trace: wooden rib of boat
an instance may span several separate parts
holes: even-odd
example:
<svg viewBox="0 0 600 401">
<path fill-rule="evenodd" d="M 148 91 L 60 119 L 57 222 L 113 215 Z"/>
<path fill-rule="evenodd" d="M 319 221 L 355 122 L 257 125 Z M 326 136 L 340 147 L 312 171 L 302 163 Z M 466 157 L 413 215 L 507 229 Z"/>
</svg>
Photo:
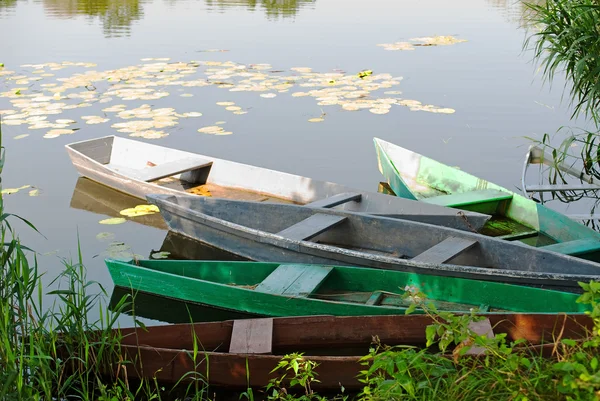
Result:
<svg viewBox="0 0 600 401">
<path fill-rule="evenodd" d="M 519 242 L 504 241 L 474 233 L 410 221 L 335 210 L 285 204 L 247 202 L 212 198 L 185 196 L 147 195 L 148 201 L 158 206 L 163 217 L 171 230 L 252 260 L 270 262 L 349 265 L 410 272 L 542 286 L 554 286 L 571 291 L 581 291 L 577 281 L 588 281 L 600 278 L 600 264 L 525 245 Z"/>
<path fill-rule="evenodd" d="M 433 323 L 430 317 L 423 315 L 402 316 L 374 316 L 346 317 L 314 316 L 310 317 L 249 319 L 209 323 L 185 324 L 149 327 L 145 329 L 121 329 L 123 359 L 134 362 L 124 369 L 129 378 L 154 378 L 161 383 L 176 383 L 181 379 L 185 382 L 194 379 L 193 371 L 203 376 L 210 386 L 243 389 L 249 387 L 265 387 L 271 379 L 285 374 L 280 370 L 271 373 L 286 352 L 305 352 L 304 357 L 320 364 L 315 369 L 319 381 L 314 383 L 315 390 L 340 390 L 341 385 L 350 390 L 358 390 L 364 385 L 358 381 L 359 372 L 365 368 L 359 361 L 360 357 L 368 354 L 374 338 L 378 338 L 382 344 L 425 346 L 425 328 Z M 593 326 L 591 319 L 586 315 L 542 314 L 485 315 L 477 334 L 490 335 L 505 333 L 507 342 L 522 340 L 529 346 L 537 346 L 549 355 L 556 338 L 580 339 L 587 337 Z M 194 343 L 198 345 L 199 351 L 194 360 Z"/>
<path fill-rule="evenodd" d="M 278 202 L 304 204 L 409 219 L 466 230 L 481 228 L 490 216 L 399 199 L 374 192 L 367 192 L 333 183 L 314 180 L 309 178 L 178 150 L 115 136 L 109 136 L 66 145 L 67 152 L 78 172 L 82 175 L 107 186 L 141 199 L 152 193 L 177 195 L 190 194 L 263 202 Z"/>
<path fill-rule="evenodd" d="M 425 299 L 417 302 L 433 303 L 438 310 L 461 312 L 477 309 L 483 312 L 582 312 L 588 310 L 587 306 L 576 302 L 578 294 L 508 284 L 431 275 L 423 275 L 395 271 L 324 265 L 264 263 L 256 262 L 157 260 L 139 260 L 128 262 L 107 258 L 106 264 L 115 285 L 138 291 L 260 317 L 298 316 L 324 314 L 341 316 L 405 314 L 408 307 L 424 294 Z"/>
<path fill-rule="evenodd" d="M 493 216 L 480 232 L 486 235 L 511 241 L 521 241 L 527 244 L 561 253 L 591 260 L 600 261 L 600 233 L 573 220 L 562 214 L 507 189 L 388 142 L 374 137 L 379 167 L 390 188 L 396 195 L 407 199 L 420 200 L 427 203 L 452 207 L 489 214 Z"/>
</svg>

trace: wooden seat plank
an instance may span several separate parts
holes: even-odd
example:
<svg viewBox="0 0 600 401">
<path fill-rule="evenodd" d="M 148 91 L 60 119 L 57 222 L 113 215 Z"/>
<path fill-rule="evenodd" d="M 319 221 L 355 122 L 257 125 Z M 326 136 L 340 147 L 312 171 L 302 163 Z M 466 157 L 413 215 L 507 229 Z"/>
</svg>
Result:
<svg viewBox="0 0 600 401">
<path fill-rule="evenodd" d="M 318 289 L 318 288 L 329 274 L 333 268 L 328 266 L 305 266 L 304 270 L 300 275 L 283 293 L 283 295 L 296 296 L 307 296 Z"/>
<path fill-rule="evenodd" d="M 457 207 L 490 202 L 498 202 L 512 199 L 513 195 L 509 193 L 497 190 L 489 189 L 485 189 L 447 195 L 442 195 L 423 199 L 424 202 L 449 207 Z"/>
<path fill-rule="evenodd" d="M 569 241 L 544 246 L 539 248 L 542 249 L 547 250 L 564 254 L 569 255 L 578 255 L 587 253 L 595 250 L 600 251 L 600 241 L 596 239 L 581 239 L 577 240 Z"/>
<path fill-rule="evenodd" d="M 127 171 L 123 171 L 123 167 L 114 170 L 122 170 L 127 176 L 141 181 L 150 182 L 175 175 L 194 170 L 211 166 L 212 162 L 205 159 L 191 157 L 165 163 L 152 167 L 145 168 L 140 170 L 127 169 Z"/>
<path fill-rule="evenodd" d="M 519 232 L 503 235 L 496 237 L 497 238 L 506 240 L 511 241 L 529 238 L 531 238 L 539 235 L 539 232 L 536 230 L 528 230 L 530 231 Z"/>
<path fill-rule="evenodd" d="M 384 294 L 380 291 L 374 291 L 368 300 L 367 299 L 366 305 L 372 305 L 372 306 L 381 304 L 380 303 L 383 298 Z"/>
<path fill-rule="evenodd" d="M 477 244 L 477 240 L 466 239 L 455 237 L 449 237 L 441 242 L 426 250 L 412 259 L 414 261 L 436 264 L 444 263 Z"/>
<path fill-rule="evenodd" d="M 295 240 L 307 240 L 314 237 L 330 228 L 331 228 L 341 223 L 346 220 L 346 217 L 342 216 L 319 213 L 317 213 L 277 233 L 278 235 Z"/>
<path fill-rule="evenodd" d="M 333 196 L 315 201 L 307 204 L 306 206 L 312 207 L 316 207 L 329 208 L 334 207 L 338 205 L 352 201 L 360 202 L 362 197 L 361 193 L 342 193 Z"/>
<path fill-rule="evenodd" d="M 273 294 L 291 296 L 305 296 L 309 295 L 317 289 L 329 274 L 333 268 L 328 266 L 308 265 L 283 264 L 279 266 L 256 287 L 255 291 Z"/>
<path fill-rule="evenodd" d="M 229 353 L 254 354 L 270 354 L 272 351 L 273 318 L 263 318 L 261 319 L 252 319 L 234 320 L 233 327 L 229 349 Z"/>
</svg>

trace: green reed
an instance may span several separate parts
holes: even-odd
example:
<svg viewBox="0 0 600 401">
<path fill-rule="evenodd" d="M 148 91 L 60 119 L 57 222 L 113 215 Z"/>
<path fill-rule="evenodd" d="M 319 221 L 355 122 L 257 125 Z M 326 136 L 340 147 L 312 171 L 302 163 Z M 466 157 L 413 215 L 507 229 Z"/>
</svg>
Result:
<svg viewBox="0 0 600 401">
<path fill-rule="evenodd" d="M 600 37 L 598 23 L 600 16 L 600 2 L 596 0 L 548 0 L 539 4 L 525 2 L 526 7 L 530 10 L 528 14 L 529 24 L 538 29 L 525 42 L 524 46 L 529 47 L 533 42 L 534 57 L 540 64 L 544 76 L 549 82 L 553 79 L 556 72 L 564 73 L 571 84 L 569 92 L 574 108 L 573 117 L 582 112 L 597 121 L 600 102 L 600 57 Z"/>
<path fill-rule="evenodd" d="M 32 229 L 38 231 L 29 221 L 5 211 L 3 199 L 0 192 L 0 400 L 97 400 L 114 401 L 140 399 L 161 399 L 166 390 L 154 380 L 142 381 L 132 385 L 124 374 L 131 361 L 123 360 L 119 348 L 122 336 L 116 328 L 119 315 L 131 305 L 132 296 L 125 296 L 109 310 L 104 301 L 107 297 L 105 289 L 98 283 L 87 279 L 80 246 L 78 246 L 77 260 L 63 260 L 64 271 L 49 284 L 54 289 L 46 293 L 54 299 L 51 305 L 44 305 L 44 287 L 36 253 L 22 244 L 10 222 L 20 220 Z M 207 395 L 199 385 L 190 387 L 191 399 L 202 399 Z M 0 120 L 0 171 L 4 165 L 5 153 L 1 143 L 2 134 Z M 143 325 L 134 319 L 135 323 L 143 329 Z M 201 383 L 200 374 L 196 374 L 197 381 Z"/>
<path fill-rule="evenodd" d="M 548 0 L 541 3 L 526 1 L 528 25 L 534 30 L 524 43 L 524 48 L 531 48 L 545 80 L 551 83 L 556 74 L 564 74 L 566 80 L 565 93 L 568 93 L 573 110 L 572 119 L 582 114 L 592 122 L 594 128 L 577 130 L 562 126 L 557 132 L 563 139 L 559 146 L 554 146 L 549 135 L 545 135 L 539 143 L 551 149 L 555 159 L 565 159 L 574 144 L 580 145 L 580 155 L 576 156 L 585 173 L 600 180 L 599 112 L 600 100 L 600 31 L 598 27 L 600 16 L 600 2 L 596 0 Z M 584 197 L 598 199 L 597 192 L 572 192 L 552 193 L 552 196 L 564 202 L 574 202 Z M 561 184 L 566 182 L 565 177 L 554 167 L 549 170 L 548 182 L 552 184 Z"/>
</svg>

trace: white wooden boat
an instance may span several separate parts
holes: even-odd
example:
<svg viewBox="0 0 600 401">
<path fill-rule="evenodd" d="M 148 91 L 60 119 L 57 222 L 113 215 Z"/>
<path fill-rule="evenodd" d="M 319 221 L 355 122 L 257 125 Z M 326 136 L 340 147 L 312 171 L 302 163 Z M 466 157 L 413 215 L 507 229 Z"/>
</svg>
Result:
<svg viewBox="0 0 600 401">
<path fill-rule="evenodd" d="M 532 247 L 518 242 L 511 242 L 464 231 L 406 220 L 374 216 L 367 214 L 286 204 L 262 203 L 190 196 L 153 195 L 146 196 L 149 202 L 158 206 L 163 217 L 171 230 L 251 260 L 269 262 L 348 265 L 494 281 L 509 282 L 573 291 L 581 291 L 577 281 L 600 280 L 600 264 L 582 259 Z"/>
<path fill-rule="evenodd" d="M 485 214 L 463 211 L 390 196 L 373 192 L 366 192 L 334 183 L 314 180 L 309 178 L 164 147 L 115 136 L 109 136 L 65 145 L 73 164 L 81 175 L 120 191 L 142 199 L 148 194 L 166 194 L 170 195 L 193 194 L 250 201 L 310 204 L 315 207 L 324 207 L 413 220 L 466 230 L 479 230 L 491 216 Z"/>
</svg>

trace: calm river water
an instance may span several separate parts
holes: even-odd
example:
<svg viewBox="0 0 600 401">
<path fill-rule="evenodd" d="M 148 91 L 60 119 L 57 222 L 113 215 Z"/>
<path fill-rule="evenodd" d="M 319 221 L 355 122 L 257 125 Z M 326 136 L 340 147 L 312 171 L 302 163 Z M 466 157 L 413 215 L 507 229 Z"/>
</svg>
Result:
<svg viewBox="0 0 600 401">
<path fill-rule="evenodd" d="M 7 210 L 30 219 L 47 238 L 20 227 L 23 241 L 45 255 L 39 259 L 48 281 L 61 271 L 61 258 L 75 258 L 79 238 L 90 278 L 113 290 L 103 259 L 111 241 L 121 242 L 137 254 L 147 258 L 151 251 L 178 245 L 166 236 L 160 216 L 148 216 L 116 226 L 99 225 L 100 220 L 118 215 L 119 210 L 142 203 L 80 179 L 67 156 L 64 144 L 106 135 L 126 135 L 110 125 L 125 121 L 100 110 L 121 103 L 130 109 L 144 104 L 184 112 L 202 112 L 202 117 L 181 119 L 178 125 L 162 129 L 169 136 L 140 140 L 376 191 L 379 179 L 372 139 L 375 135 L 513 189 L 518 187 L 522 162 L 528 143 L 524 137 L 539 137 L 569 123 L 569 108 L 560 101 L 564 82 L 555 80 L 552 91 L 540 81 L 529 52 L 521 51 L 526 32 L 521 26 L 522 7 L 516 1 L 486 0 L 297 0 L 247 1 L 235 0 L 0 0 L 0 63 L 15 74 L 0 76 L 0 92 L 28 94 L 50 97 L 48 103 L 72 104 L 48 91 L 75 74 L 90 71 L 103 72 L 167 61 L 141 59 L 169 57 L 168 63 L 199 61 L 203 69 L 193 79 L 219 73 L 203 71 L 221 65 L 254 65 L 268 77 L 299 76 L 298 67 L 311 68 L 313 72 L 353 75 L 366 68 L 399 84 L 375 90 L 370 95 L 408 99 L 456 111 L 452 114 L 415 111 L 394 104 L 387 114 L 375 114 L 366 109 L 347 111 L 339 105 L 318 105 L 314 98 L 290 96 L 298 87 L 272 98 L 259 96 L 259 92 L 233 92 L 215 85 L 202 87 L 164 86 L 159 100 L 127 100 L 103 95 L 111 86 L 102 84 L 74 89 L 67 93 L 91 92 L 95 97 L 86 108 L 65 108 L 60 115 L 48 115 L 49 119 L 73 119 L 68 128 L 80 128 L 72 134 L 46 138 L 48 129 L 28 129 L 32 122 L 3 126 L 3 141 L 8 153 L 2 181 L 4 189 L 30 185 L 40 190 L 38 196 L 29 196 L 30 187 L 5 197 Z M 436 35 L 451 35 L 467 41 L 449 46 L 417 47 L 412 51 L 388 51 L 377 45 Z M 229 135 L 207 135 L 196 130 L 222 120 Z M 225 101 L 237 102 L 248 114 L 234 114 L 215 103 Z M 87 125 L 82 116 L 109 114 L 110 122 Z M 0 96 L 0 110 L 12 109 L 14 97 Z M 323 123 L 308 122 L 325 112 Z M 58 67 L 67 61 L 84 65 Z M 224 52 L 205 52 L 209 49 L 228 50 Z"/>
</svg>

